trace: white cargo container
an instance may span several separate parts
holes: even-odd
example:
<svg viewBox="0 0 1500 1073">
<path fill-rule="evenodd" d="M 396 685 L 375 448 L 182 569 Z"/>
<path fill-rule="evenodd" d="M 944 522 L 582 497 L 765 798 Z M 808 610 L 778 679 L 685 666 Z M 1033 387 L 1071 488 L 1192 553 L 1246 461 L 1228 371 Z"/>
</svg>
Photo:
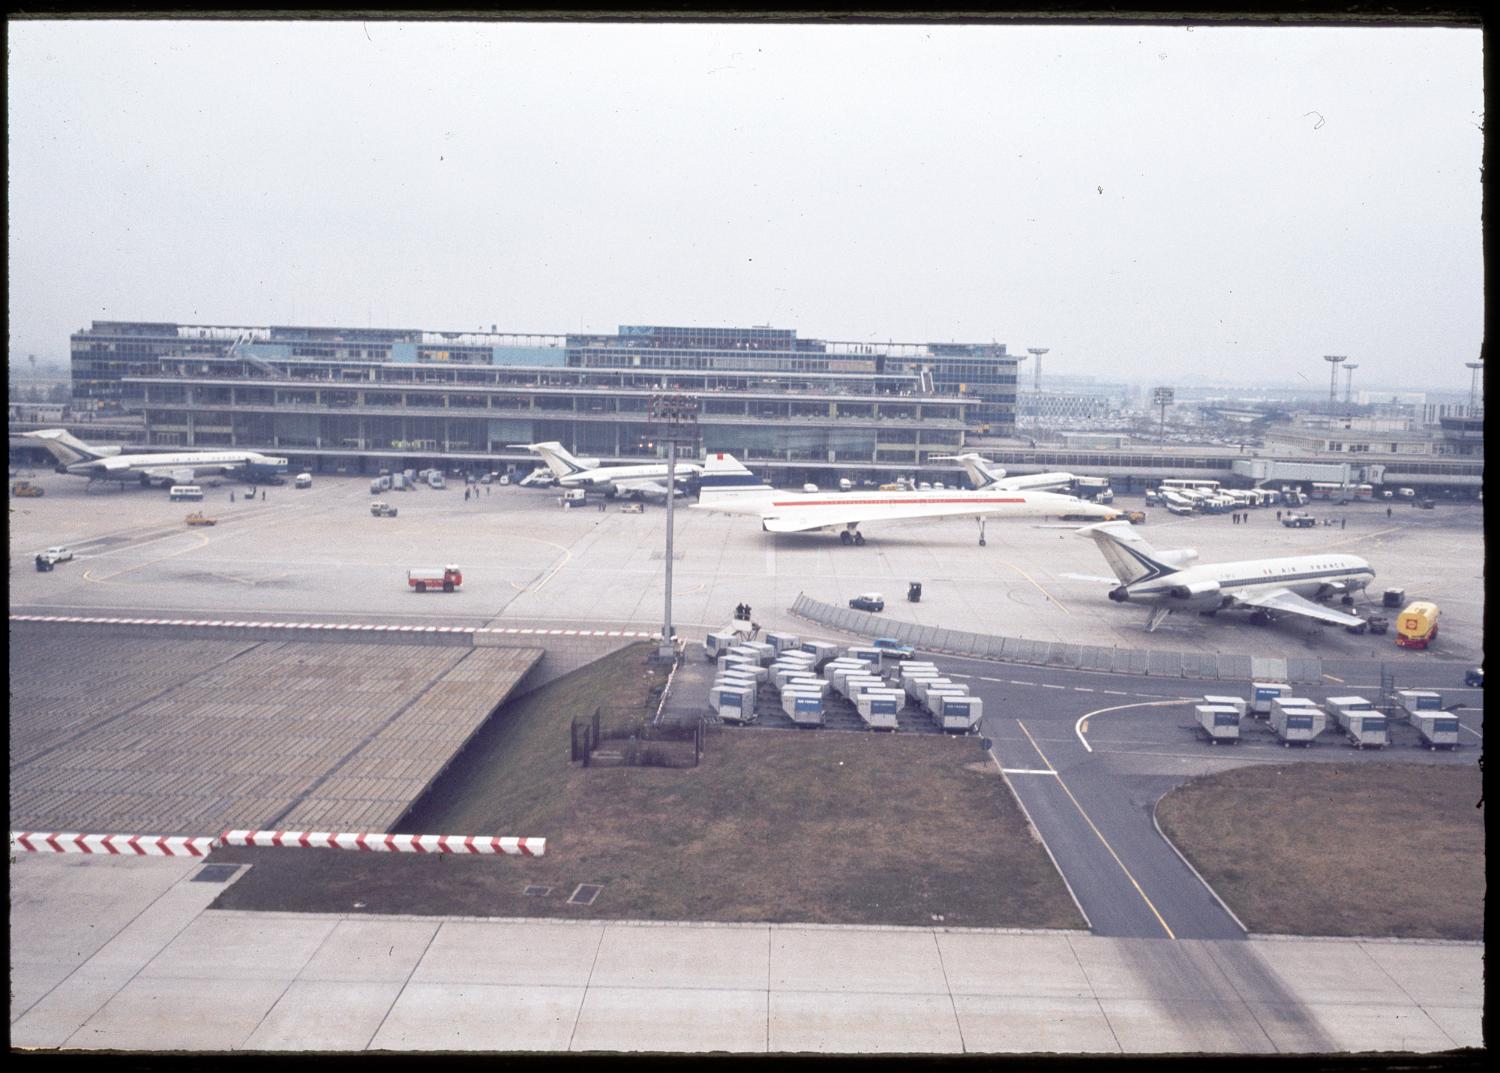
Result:
<svg viewBox="0 0 1500 1073">
<path fill-rule="evenodd" d="M 1371 710 L 1353 710 L 1339 707 L 1335 712 L 1338 725 L 1357 748 L 1372 747 L 1381 748 L 1387 744 L 1388 722 L 1385 714 Z"/>
<path fill-rule="evenodd" d="M 1274 718 L 1277 712 L 1292 709 L 1300 710 L 1310 708 L 1317 709 L 1321 714 L 1322 710 L 1315 702 L 1308 698 L 1289 696 L 1280 696 L 1271 701 L 1270 715 Z"/>
<path fill-rule="evenodd" d="M 737 722 L 748 722 L 754 719 L 755 694 L 753 690 L 726 686 L 718 686 L 710 691 L 710 706 L 722 720 Z"/>
<path fill-rule="evenodd" d="M 1410 690 L 1401 690 L 1396 692 L 1397 702 L 1409 716 L 1414 717 L 1420 712 L 1437 711 L 1441 710 L 1442 704 L 1442 698 L 1440 694 L 1432 691 Z"/>
<path fill-rule="evenodd" d="M 860 659 L 876 667 L 880 665 L 882 657 L 882 653 L 880 649 L 873 646 L 850 646 L 844 653 L 846 657 Z"/>
<path fill-rule="evenodd" d="M 1411 725 L 1416 728 L 1425 746 L 1430 749 L 1443 748 L 1454 749 L 1459 745 L 1460 722 L 1457 716 L 1439 711 L 1429 710 L 1419 710 L 1411 715 Z"/>
<path fill-rule="evenodd" d="M 898 713 L 904 705 L 905 694 L 898 690 L 869 690 L 860 694 L 856 701 L 856 708 L 864 722 L 872 729 L 897 729 Z"/>
<path fill-rule="evenodd" d="M 1241 711 L 1233 705 L 1206 703 L 1195 706 L 1195 714 L 1199 726 L 1207 735 L 1210 744 L 1216 744 L 1221 741 L 1235 742 L 1239 740 Z"/>
<path fill-rule="evenodd" d="M 744 641 L 730 648 L 730 654 L 743 655 L 762 665 L 767 665 L 774 659 L 776 654 L 774 649 L 771 645 L 761 642 Z"/>
<path fill-rule="evenodd" d="M 810 664 L 798 663 L 786 663 L 778 662 L 769 669 L 770 680 L 777 689 L 782 688 L 789 679 L 816 675 Z"/>
<path fill-rule="evenodd" d="M 852 674 L 844 678 L 842 694 L 853 701 L 865 689 L 880 689 L 885 688 L 886 684 L 879 676 L 864 674 Z"/>
<path fill-rule="evenodd" d="M 726 663 L 721 660 L 719 668 L 721 674 L 730 671 L 737 671 L 746 676 L 752 678 L 758 683 L 763 683 L 769 681 L 769 674 L 768 669 L 756 663 L 747 662 L 741 659 Z"/>
<path fill-rule="evenodd" d="M 815 662 L 815 667 L 819 667 L 827 661 L 837 657 L 841 652 L 840 646 L 831 642 L 804 640 L 801 645 L 801 650 L 814 656 Z"/>
<path fill-rule="evenodd" d="M 825 698 L 832 692 L 831 684 L 826 680 L 815 676 L 807 675 L 790 680 L 784 685 L 781 691 L 784 695 L 788 691 L 813 691 Z"/>
<path fill-rule="evenodd" d="M 951 683 L 935 671 L 920 674 L 905 676 L 901 683 L 904 690 L 913 700 L 920 702 L 925 694 L 925 688 L 932 683 Z"/>
<path fill-rule="evenodd" d="M 1279 697 L 1289 694 L 1290 687 L 1286 683 L 1266 682 L 1256 682 L 1251 685 L 1250 710 L 1258 715 L 1267 715 L 1271 710 L 1272 701 Z"/>
<path fill-rule="evenodd" d="M 1285 747 L 1295 742 L 1309 746 L 1326 727 L 1326 717 L 1322 709 L 1312 706 L 1273 706 L 1270 718 L 1272 729 Z"/>
<path fill-rule="evenodd" d="M 823 674 L 832 684 L 835 690 L 841 693 L 845 692 L 844 679 L 851 674 L 869 674 L 869 665 L 860 660 L 847 660 L 842 658 L 831 662 L 823 668 Z"/>
<path fill-rule="evenodd" d="M 743 641 L 746 635 L 736 628 L 731 627 L 723 630 L 717 630 L 706 635 L 704 645 L 705 657 L 711 660 L 715 660 Z"/>
<path fill-rule="evenodd" d="M 934 707 L 933 714 L 938 717 L 944 732 L 968 733 L 978 726 L 982 717 L 982 701 L 979 697 L 943 695 L 940 704 Z"/>
<path fill-rule="evenodd" d="M 1342 711 L 1352 712 L 1357 711 L 1374 711 L 1374 705 L 1367 699 L 1357 696 L 1329 697 L 1326 702 L 1326 706 L 1335 716 Z"/>
<path fill-rule="evenodd" d="M 823 699 L 818 693 L 808 692 L 786 691 L 782 695 L 783 710 L 797 726 L 821 726 L 823 722 Z"/>
<path fill-rule="evenodd" d="M 1233 707 L 1242 719 L 1246 713 L 1249 706 L 1248 702 L 1242 698 L 1230 696 L 1206 695 L 1203 699 L 1203 705 Z"/>
<path fill-rule="evenodd" d="M 969 697 L 967 687 L 954 684 L 940 686 L 933 685 L 927 689 L 922 700 L 923 707 L 935 716 L 940 716 L 942 705 L 946 699 Z"/>
<path fill-rule="evenodd" d="M 786 652 L 798 649 L 801 642 L 799 636 L 781 632 L 768 632 L 764 634 L 766 643 L 771 644 L 776 651 L 778 656 Z"/>
</svg>

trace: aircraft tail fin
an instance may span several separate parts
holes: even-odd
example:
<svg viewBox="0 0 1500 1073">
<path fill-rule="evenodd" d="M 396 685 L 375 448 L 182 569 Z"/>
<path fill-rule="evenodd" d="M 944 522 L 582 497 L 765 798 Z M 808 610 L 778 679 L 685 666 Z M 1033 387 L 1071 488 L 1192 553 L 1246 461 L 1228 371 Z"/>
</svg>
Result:
<svg viewBox="0 0 1500 1073">
<path fill-rule="evenodd" d="M 1178 567 L 1169 561 L 1170 557 L 1159 554 L 1135 532 L 1130 523 L 1121 520 L 1090 525 L 1080 529 L 1079 533 L 1094 540 L 1112 570 L 1121 583 L 1126 585 L 1148 578 L 1168 575 L 1177 572 Z"/>
<path fill-rule="evenodd" d="M 78 439 L 64 429 L 46 429 L 23 434 L 25 437 L 37 440 L 63 465 L 70 465 L 82 462 L 95 461 L 107 455 Z"/>
<path fill-rule="evenodd" d="M 965 470 L 972 487 L 977 490 L 989 488 L 1005 477 L 1006 471 L 1002 468 L 991 466 L 987 460 L 977 453 L 967 452 L 957 455 L 937 455 L 929 456 L 931 460 L 949 460 L 959 462 Z"/>
<path fill-rule="evenodd" d="M 525 445 L 531 450 L 540 455 L 553 474 L 560 479 L 576 474 L 586 472 L 590 467 L 585 466 L 560 443 L 555 441 Z"/>
<path fill-rule="evenodd" d="M 758 478 L 732 455 L 726 452 L 708 452 L 699 478 L 699 504 L 721 502 L 748 494 L 762 494 L 774 491 L 770 486 Z"/>
</svg>

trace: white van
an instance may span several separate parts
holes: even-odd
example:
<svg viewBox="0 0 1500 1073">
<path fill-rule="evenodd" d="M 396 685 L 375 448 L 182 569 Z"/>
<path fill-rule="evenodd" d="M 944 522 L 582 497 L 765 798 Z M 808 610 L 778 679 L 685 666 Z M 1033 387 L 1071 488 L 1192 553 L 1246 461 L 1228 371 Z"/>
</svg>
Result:
<svg viewBox="0 0 1500 1073">
<path fill-rule="evenodd" d="M 169 490 L 169 500 L 174 501 L 200 501 L 204 498 L 201 486 L 187 485 L 172 485 Z"/>
<path fill-rule="evenodd" d="M 311 488 L 312 484 L 312 477 L 310 473 L 304 472 L 296 476 L 294 480 L 294 488 L 299 489 Z"/>
</svg>

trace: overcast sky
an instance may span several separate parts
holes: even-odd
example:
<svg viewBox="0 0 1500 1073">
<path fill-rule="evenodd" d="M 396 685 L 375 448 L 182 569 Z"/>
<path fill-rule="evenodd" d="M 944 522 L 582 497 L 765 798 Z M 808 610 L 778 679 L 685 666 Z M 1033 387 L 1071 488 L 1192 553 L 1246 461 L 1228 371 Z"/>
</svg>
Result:
<svg viewBox="0 0 1500 1073">
<path fill-rule="evenodd" d="M 985 341 L 1048 347 L 1047 372 L 1166 382 L 1185 375 L 1328 384 L 1324 353 L 1358 362 L 1355 384 L 1465 389 L 1482 340 L 1482 34 L 1476 29 L 953 26 L 841 26 L 107 22 L 9 23 L 9 353 L 64 359 L 68 335 L 96 318 L 242 325 L 299 324 L 611 333 L 621 324 L 775 326 L 834 340 Z"/>
</svg>

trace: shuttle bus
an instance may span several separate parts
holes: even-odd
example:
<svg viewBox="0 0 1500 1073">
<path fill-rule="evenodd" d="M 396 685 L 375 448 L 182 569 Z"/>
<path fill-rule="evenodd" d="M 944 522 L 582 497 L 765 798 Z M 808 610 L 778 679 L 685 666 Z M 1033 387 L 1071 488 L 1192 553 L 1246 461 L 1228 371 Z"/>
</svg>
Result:
<svg viewBox="0 0 1500 1073">
<path fill-rule="evenodd" d="M 1220 489 L 1220 482 L 1212 479 L 1181 479 L 1170 478 L 1159 481 L 1159 488 L 1161 492 L 1174 491 L 1172 492 L 1193 491 L 1211 494 L 1216 494 Z"/>
<path fill-rule="evenodd" d="M 1317 499 L 1330 499 L 1345 498 L 1361 500 L 1373 500 L 1374 492 L 1373 486 L 1367 483 L 1343 485 L 1338 483 L 1328 482 L 1312 482 L 1310 489 L 1311 497 Z"/>
</svg>

